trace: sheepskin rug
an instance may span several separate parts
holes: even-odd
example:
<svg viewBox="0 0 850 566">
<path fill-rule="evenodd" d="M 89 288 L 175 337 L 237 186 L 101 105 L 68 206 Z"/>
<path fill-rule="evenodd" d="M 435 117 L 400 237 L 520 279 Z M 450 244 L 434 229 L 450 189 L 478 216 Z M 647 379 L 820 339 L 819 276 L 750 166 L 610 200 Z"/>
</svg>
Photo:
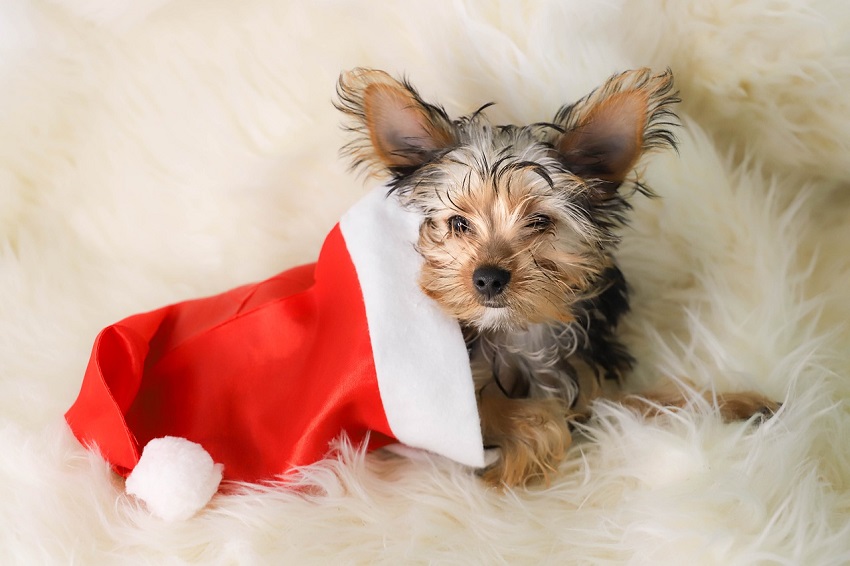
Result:
<svg viewBox="0 0 850 566">
<path fill-rule="evenodd" d="M 242 0 L 4 0 L 0 12 L 0 555 L 2 564 L 405 564 L 845 564 L 850 562 L 850 144 L 850 6 L 842 0 L 617 0 L 391 2 Z M 777 416 L 763 425 L 722 423 L 710 403 L 646 420 L 616 406 L 601 405 L 551 484 L 501 493 L 483 486 L 471 470 L 429 454 L 364 453 L 342 442 L 327 460 L 303 470 L 293 486 L 239 487 L 184 523 L 164 524 L 130 497 L 102 459 L 77 444 L 62 418 L 78 391 L 94 337 L 101 328 L 130 314 L 268 277 L 289 266 L 313 260 L 328 229 L 371 184 L 348 173 L 337 152 L 345 137 L 332 103 L 337 75 L 356 65 L 407 75 L 427 99 L 439 101 L 455 116 L 496 100 L 488 115 L 498 124 L 550 120 L 558 107 L 583 95 L 615 72 L 640 66 L 674 70 L 682 99 L 678 150 L 646 160 L 643 178 L 661 198 L 639 197 L 619 256 L 633 290 L 633 308 L 621 331 L 639 361 L 629 386 L 636 390 L 684 377 L 705 391 L 758 390 L 785 403 Z"/>
</svg>

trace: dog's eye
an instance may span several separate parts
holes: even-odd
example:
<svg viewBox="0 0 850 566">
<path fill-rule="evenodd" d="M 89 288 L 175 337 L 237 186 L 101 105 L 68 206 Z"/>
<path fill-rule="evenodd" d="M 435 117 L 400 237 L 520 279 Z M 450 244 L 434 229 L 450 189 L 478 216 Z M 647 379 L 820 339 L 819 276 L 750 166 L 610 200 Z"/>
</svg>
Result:
<svg viewBox="0 0 850 566">
<path fill-rule="evenodd" d="M 527 227 L 535 231 L 543 231 L 547 229 L 553 224 L 552 218 L 544 214 L 534 214 L 529 217 L 527 224 Z"/>
<path fill-rule="evenodd" d="M 466 233 L 470 231 L 469 223 L 467 219 L 459 215 L 455 215 L 448 219 L 448 224 L 452 233 L 455 234 L 459 234 Z"/>
</svg>

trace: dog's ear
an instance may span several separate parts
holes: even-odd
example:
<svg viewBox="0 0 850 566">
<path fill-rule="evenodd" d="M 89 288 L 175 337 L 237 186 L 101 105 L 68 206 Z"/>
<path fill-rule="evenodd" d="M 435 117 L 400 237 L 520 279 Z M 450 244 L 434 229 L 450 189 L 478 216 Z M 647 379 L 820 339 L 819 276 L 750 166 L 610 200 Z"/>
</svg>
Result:
<svg viewBox="0 0 850 566">
<path fill-rule="evenodd" d="M 676 117 L 671 108 L 679 100 L 673 88 L 673 76 L 669 68 L 665 73 L 653 75 L 649 69 L 639 69 L 612 76 L 605 84 L 574 104 L 561 109 L 553 122 L 564 130 L 552 143 L 572 172 L 582 178 L 601 180 L 600 186 L 607 190 L 614 190 L 621 184 L 644 152 L 653 148 L 675 147 L 675 137 L 670 129 L 677 125 Z"/>
<path fill-rule="evenodd" d="M 353 119 L 349 129 L 359 134 L 356 139 L 344 147 L 344 152 L 351 156 L 355 166 L 364 165 L 370 168 L 385 168 L 394 174 L 402 174 L 414 170 L 426 162 L 437 152 L 453 144 L 455 140 L 450 118 L 442 108 L 424 102 L 413 87 L 407 83 L 397 81 L 383 71 L 358 68 L 341 74 L 337 88 L 338 97 L 337 108 Z"/>
</svg>

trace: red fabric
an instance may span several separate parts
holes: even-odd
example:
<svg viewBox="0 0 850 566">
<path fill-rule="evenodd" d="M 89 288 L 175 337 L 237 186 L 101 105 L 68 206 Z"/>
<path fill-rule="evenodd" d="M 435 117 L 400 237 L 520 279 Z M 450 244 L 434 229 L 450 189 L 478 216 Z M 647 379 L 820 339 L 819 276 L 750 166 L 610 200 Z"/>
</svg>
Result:
<svg viewBox="0 0 850 566">
<path fill-rule="evenodd" d="M 65 415 L 74 433 L 83 444 L 96 444 L 116 471 L 126 476 L 138 462 L 140 451 L 150 439 L 165 436 L 180 436 L 201 444 L 224 469 L 225 479 L 248 481 L 271 479 L 293 467 L 317 461 L 327 452 L 329 442 L 345 430 L 354 441 L 361 441 L 369 430 L 373 431 L 371 449 L 393 440 L 380 399 L 362 295 L 338 225 L 325 241 L 318 263 L 291 269 L 261 283 L 241 287 L 214 297 L 184 302 L 126 319 L 103 330 L 97 338 L 78 399 Z"/>
</svg>

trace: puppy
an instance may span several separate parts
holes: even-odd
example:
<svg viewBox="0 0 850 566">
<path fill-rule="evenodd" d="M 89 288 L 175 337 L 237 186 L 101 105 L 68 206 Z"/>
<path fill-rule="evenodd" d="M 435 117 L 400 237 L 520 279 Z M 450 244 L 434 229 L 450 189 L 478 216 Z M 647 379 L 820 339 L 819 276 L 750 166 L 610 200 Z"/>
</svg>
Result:
<svg viewBox="0 0 850 566">
<path fill-rule="evenodd" d="M 561 108 L 551 122 L 522 126 L 489 124 L 483 112 L 487 105 L 470 115 L 452 120 L 442 107 L 425 102 L 411 85 L 378 70 L 355 69 L 339 77 L 337 107 L 349 117 L 353 139 L 343 150 L 357 167 L 389 178 L 390 192 L 423 215 L 417 249 L 424 259 L 419 282 L 422 290 L 461 324 L 470 353 L 485 444 L 500 449 L 500 458 L 481 475 L 495 485 L 511 486 L 546 477 L 556 469 L 571 442 L 569 420 L 586 415 L 589 401 L 603 394 L 648 413 L 660 405 L 685 405 L 685 399 L 678 393 L 658 393 L 639 398 L 622 396 L 606 383 L 620 383 L 635 361 L 615 335 L 618 322 L 629 307 L 627 285 L 613 255 L 619 240 L 617 230 L 625 221 L 630 193 L 652 194 L 632 173 L 644 152 L 675 149 L 673 105 L 678 102 L 670 70 L 657 75 L 645 68 L 616 75 L 581 100 Z M 717 400 L 726 419 L 747 418 L 756 413 L 771 414 L 778 405 L 755 393 L 724 395 Z"/>
</svg>

